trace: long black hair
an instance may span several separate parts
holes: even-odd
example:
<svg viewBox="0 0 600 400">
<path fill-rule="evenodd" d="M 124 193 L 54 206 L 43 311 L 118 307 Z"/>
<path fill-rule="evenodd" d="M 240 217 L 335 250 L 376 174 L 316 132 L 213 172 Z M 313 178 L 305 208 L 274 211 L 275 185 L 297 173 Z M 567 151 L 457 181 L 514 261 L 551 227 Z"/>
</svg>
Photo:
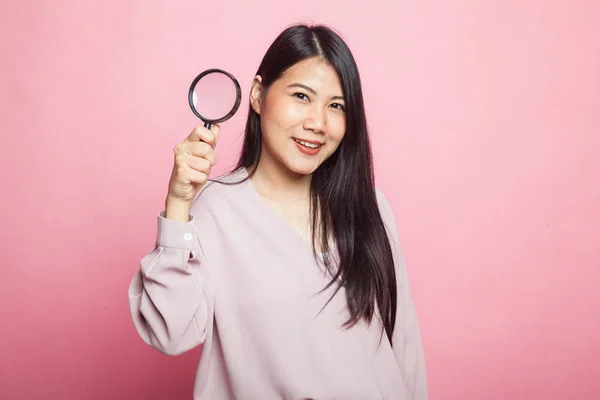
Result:
<svg viewBox="0 0 600 400">
<path fill-rule="evenodd" d="M 310 194 L 313 251 L 316 257 L 317 240 L 325 255 L 331 248 L 328 238 L 333 238 L 337 255 L 335 264 L 329 256 L 323 261 L 333 278 L 324 290 L 337 282 L 337 288 L 332 298 L 343 286 L 346 292 L 348 310 L 350 317 L 344 326 L 353 326 L 362 319 L 370 323 L 378 310 L 382 320 L 382 324 L 390 341 L 394 329 L 397 304 L 397 288 L 394 264 L 390 242 L 378 208 L 375 189 L 371 148 L 369 140 L 359 73 L 353 55 L 341 37 L 328 26 L 299 24 L 287 28 L 276 38 L 267 51 L 256 73 L 262 77 L 263 97 L 270 86 L 289 68 L 299 62 L 309 58 L 317 57 L 329 63 L 336 71 L 342 84 L 346 108 L 346 132 L 337 150 L 312 174 Z M 260 117 L 250 105 L 243 145 L 236 169 L 245 168 L 253 173 L 260 159 L 262 137 Z"/>
</svg>

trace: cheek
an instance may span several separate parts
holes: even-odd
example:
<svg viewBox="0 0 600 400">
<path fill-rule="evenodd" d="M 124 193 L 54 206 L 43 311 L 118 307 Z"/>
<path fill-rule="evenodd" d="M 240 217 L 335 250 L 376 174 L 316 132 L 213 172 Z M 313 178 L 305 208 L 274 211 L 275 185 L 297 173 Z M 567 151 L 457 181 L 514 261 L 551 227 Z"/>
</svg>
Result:
<svg viewBox="0 0 600 400">
<path fill-rule="evenodd" d="M 304 121 L 305 117 L 302 107 L 298 107 L 292 104 L 286 103 L 288 104 L 282 104 L 279 110 L 279 117 L 280 125 L 286 128 L 291 127 L 295 127 L 300 124 Z"/>
<path fill-rule="evenodd" d="M 267 103 L 266 112 L 263 117 L 267 119 L 269 126 L 283 129 L 294 126 L 304 119 L 302 107 L 298 107 L 291 101 L 284 97 L 282 98 L 273 98 Z"/>
<path fill-rule="evenodd" d="M 346 128 L 345 119 L 343 118 L 339 118 L 341 119 L 335 121 L 330 132 L 330 136 L 332 140 L 338 143 L 341 142 L 345 135 Z"/>
</svg>

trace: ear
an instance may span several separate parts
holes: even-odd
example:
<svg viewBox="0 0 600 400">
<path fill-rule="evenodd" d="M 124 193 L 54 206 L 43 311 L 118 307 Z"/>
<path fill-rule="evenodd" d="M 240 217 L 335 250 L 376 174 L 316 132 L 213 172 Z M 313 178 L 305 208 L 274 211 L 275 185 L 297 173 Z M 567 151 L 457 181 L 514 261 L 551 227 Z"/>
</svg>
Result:
<svg viewBox="0 0 600 400">
<path fill-rule="evenodd" d="M 256 75 L 253 79 L 250 94 L 250 103 L 253 109 L 256 113 L 260 115 L 261 104 L 263 95 L 263 91 L 264 89 L 262 83 L 262 78 L 260 75 Z"/>
</svg>

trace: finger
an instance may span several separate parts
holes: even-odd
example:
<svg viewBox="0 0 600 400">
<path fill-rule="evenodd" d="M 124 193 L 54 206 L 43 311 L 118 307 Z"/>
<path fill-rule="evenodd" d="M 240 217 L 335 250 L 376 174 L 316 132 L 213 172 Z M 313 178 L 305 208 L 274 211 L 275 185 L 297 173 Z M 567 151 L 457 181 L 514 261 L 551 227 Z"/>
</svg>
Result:
<svg viewBox="0 0 600 400">
<path fill-rule="evenodd" d="M 200 157 L 203 157 L 212 151 L 214 151 L 211 146 L 207 143 L 202 141 L 198 141 L 186 142 L 185 141 L 176 145 L 175 150 L 177 154 L 188 154 Z"/>
<path fill-rule="evenodd" d="M 175 146 L 174 151 L 175 164 L 179 166 L 183 166 L 187 164 L 189 159 L 194 157 L 206 159 L 211 165 L 215 165 L 216 161 L 216 154 L 213 148 L 208 144 L 204 142 L 180 142 Z"/>
<path fill-rule="evenodd" d="M 191 132 L 186 141 L 194 142 L 201 141 L 207 143 L 212 147 L 214 147 L 215 141 L 215 135 L 212 131 L 208 129 L 203 126 L 198 126 Z"/>
<path fill-rule="evenodd" d="M 191 142 L 186 144 L 185 152 L 190 155 L 207 159 L 213 166 L 216 162 L 216 154 L 214 150 L 208 143 L 202 142 Z"/>
<path fill-rule="evenodd" d="M 216 147 L 217 143 L 218 143 L 218 139 L 220 131 L 220 126 L 219 124 L 216 124 L 212 125 L 211 129 L 210 129 L 214 136 L 214 143 L 213 148 Z"/>
<path fill-rule="evenodd" d="M 212 167 L 212 163 L 208 159 L 189 155 L 186 158 L 186 162 L 189 167 L 195 171 L 202 172 L 208 175 Z"/>
<path fill-rule="evenodd" d="M 206 159 L 213 167 L 216 163 L 216 153 L 212 147 L 204 156 L 203 158 Z"/>
<path fill-rule="evenodd" d="M 202 184 L 206 183 L 208 179 L 208 175 L 205 173 L 189 168 L 186 172 L 187 179 L 192 183 L 201 184 Z"/>
</svg>

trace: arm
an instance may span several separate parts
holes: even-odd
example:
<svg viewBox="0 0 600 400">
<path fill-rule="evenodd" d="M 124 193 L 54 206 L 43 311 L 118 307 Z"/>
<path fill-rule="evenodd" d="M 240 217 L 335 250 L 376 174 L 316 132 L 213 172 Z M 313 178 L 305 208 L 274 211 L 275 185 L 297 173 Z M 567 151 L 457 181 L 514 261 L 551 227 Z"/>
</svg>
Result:
<svg viewBox="0 0 600 400">
<path fill-rule="evenodd" d="M 382 217 L 389 234 L 396 271 L 398 294 L 396 323 L 392 339 L 392 345 L 399 367 L 402 372 L 405 385 L 409 394 L 409 398 L 413 400 L 426 400 L 428 396 L 427 376 L 424 353 L 416 310 L 412 299 L 406 266 L 399 240 L 394 217 L 390 205 L 378 189 L 377 195 Z"/>
<path fill-rule="evenodd" d="M 166 354 L 177 355 L 185 352 L 204 342 L 207 334 L 208 322 L 212 317 L 213 312 L 211 291 L 206 280 L 200 277 L 200 267 L 204 262 L 199 245 L 193 217 L 188 223 L 164 218 L 164 212 L 158 216 L 158 228 L 156 245 L 152 251 L 142 258 L 139 269 L 132 280 L 129 290 L 129 298 L 130 310 L 135 327 L 142 338 L 148 345 Z"/>
</svg>

